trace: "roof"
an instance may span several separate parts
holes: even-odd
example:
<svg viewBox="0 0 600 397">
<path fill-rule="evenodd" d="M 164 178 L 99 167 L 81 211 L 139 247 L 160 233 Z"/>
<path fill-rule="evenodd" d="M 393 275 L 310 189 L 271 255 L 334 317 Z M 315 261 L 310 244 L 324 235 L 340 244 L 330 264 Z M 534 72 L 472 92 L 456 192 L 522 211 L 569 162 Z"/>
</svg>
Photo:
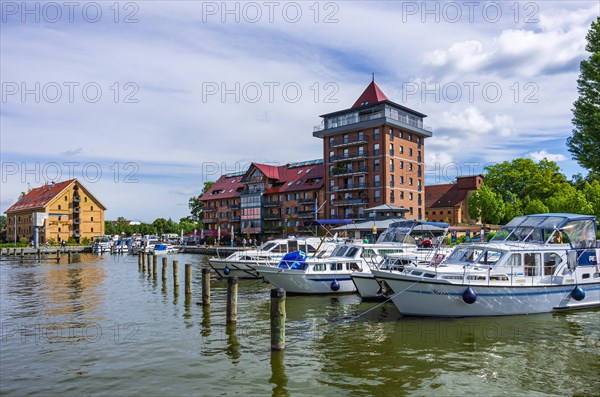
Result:
<svg viewBox="0 0 600 397">
<path fill-rule="evenodd" d="M 380 232 L 385 229 L 386 229 L 393 223 L 406 220 L 407 219 L 398 217 L 396 218 L 391 218 L 372 221 L 372 220 L 351 224 L 346 225 L 334 228 L 333 231 L 371 231 L 374 225 L 378 230 Z"/>
<path fill-rule="evenodd" d="M 240 197 L 243 192 L 245 186 L 245 182 L 255 170 L 258 170 L 269 179 L 272 180 L 274 186 L 263 192 L 264 195 L 299 191 L 321 189 L 324 185 L 324 175 L 325 169 L 322 160 L 313 160 L 309 161 L 288 164 L 280 166 L 267 165 L 258 163 L 252 163 L 248 170 L 243 174 L 238 173 L 234 174 L 229 174 L 221 176 L 209 190 L 200 197 L 200 200 L 215 200 L 228 199 Z"/>
<path fill-rule="evenodd" d="M 225 199 L 235 198 L 240 196 L 241 192 L 245 185 L 241 181 L 243 175 L 235 174 L 229 174 L 225 175 L 222 175 L 213 185 L 208 191 L 201 195 L 200 200 Z"/>
<path fill-rule="evenodd" d="M 369 208 L 364 211 L 368 212 L 408 212 L 408 209 L 401 207 L 389 204 L 386 203 L 378 206 Z"/>
<path fill-rule="evenodd" d="M 55 183 L 47 184 L 37 188 L 32 189 L 4 212 L 6 213 L 20 211 L 25 211 L 39 209 L 43 209 L 69 186 L 76 181 L 83 190 L 92 198 L 104 209 L 107 208 L 98 200 L 76 179 L 71 179 L 69 180 Z"/>
<path fill-rule="evenodd" d="M 369 105 L 377 103 L 384 101 L 389 99 L 387 97 L 373 80 L 367 87 L 357 100 L 352 107 L 352 109 L 360 108 L 360 107 L 368 104 Z"/>
</svg>

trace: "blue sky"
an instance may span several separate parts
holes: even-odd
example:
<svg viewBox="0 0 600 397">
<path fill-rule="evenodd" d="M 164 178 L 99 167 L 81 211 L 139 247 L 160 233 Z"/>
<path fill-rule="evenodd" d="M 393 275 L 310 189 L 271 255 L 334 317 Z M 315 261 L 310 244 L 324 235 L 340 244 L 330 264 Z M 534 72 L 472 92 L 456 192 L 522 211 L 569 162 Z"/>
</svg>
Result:
<svg viewBox="0 0 600 397">
<path fill-rule="evenodd" d="M 571 132 L 572 104 L 577 96 L 576 84 L 581 60 L 587 58 L 585 36 L 600 9 L 598 1 L 477 2 L 200 2 L 190 1 L 74 2 L 70 9 L 62 3 L 34 2 L 2 2 L 0 30 L 2 95 L 0 103 L 0 144 L 2 168 L 0 211 L 5 211 L 23 191 L 54 179 L 78 178 L 108 207 L 107 218 L 125 217 L 149 222 L 158 217 L 179 218 L 188 214 L 188 197 L 199 193 L 205 180 L 214 180 L 222 173 L 238 171 L 253 161 L 280 164 L 322 157 L 322 141 L 312 136 L 313 127 L 320 123 L 319 115 L 351 106 L 375 74 L 376 81 L 390 99 L 428 115 L 426 122 L 435 135 L 426 141 L 427 183 L 445 183 L 458 174 L 479 172 L 484 165 L 520 157 L 555 159 L 568 176 L 582 171 L 566 152 L 565 141 Z"/>
</svg>

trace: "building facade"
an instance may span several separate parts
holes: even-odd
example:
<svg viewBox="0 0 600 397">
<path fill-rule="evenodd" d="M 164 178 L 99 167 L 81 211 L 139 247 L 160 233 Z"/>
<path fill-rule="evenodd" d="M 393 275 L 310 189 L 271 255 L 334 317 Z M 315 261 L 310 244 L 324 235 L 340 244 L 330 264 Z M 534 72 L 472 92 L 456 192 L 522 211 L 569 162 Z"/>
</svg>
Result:
<svg viewBox="0 0 600 397">
<path fill-rule="evenodd" d="M 277 166 L 254 163 L 244 172 L 222 175 L 210 189 L 201 196 L 200 200 L 203 204 L 203 224 L 209 235 L 233 235 L 256 238 L 262 236 L 278 237 L 303 232 L 304 221 L 324 217 L 324 169 L 322 159 Z"/>
<path fill-rule="evenodd" d="M 86 237 L 91 239 L 95 236 L 104 235 L 104 212 L 107 208 L 97 199 L 76 179 L 48 184 L 31 190 L 23 196 L 5 212 L 7 217 L 7 241 L 13 241 L 21 238 L 34 239 L 35 225 L 39 226 L 38 236 L 41 244 L 54 241 L 59 243 L 73 239 L 77 242 Z"/>
<path fill-rule="evenodd" d="M 427 220 L 432 221 L 447 222 L 453 225 L 468 224 L 474 224 L 479 221 L 471 219 L 468 214 L 468 204 L 473 192 L 477 190 L 483 184 L 483 177 L 479 175 L 458 177 L 455 183 L 449 184 L 431 185 L 425 186 L 425 192 L 426 208 L 425 215 Z"/>
<path fill-rule="evenodd" d="M 373 80 L 351 108 L 320 116 L 323 120 L 321 125 L 315 127 L 312 135 L 323 139 L 326 201 L 326 217 L 358 220 L 366 218 L 366 208 L 387 204 L 403 207 L 407 209 L 406 217 L 410 219 L 421 219 L 425 217 L 424 187 L 424 161 L 425 139 L 432 136 L 430 129 L 422 124 L 426 115 L 400 105 L 389 100 Z"/>
</svg>

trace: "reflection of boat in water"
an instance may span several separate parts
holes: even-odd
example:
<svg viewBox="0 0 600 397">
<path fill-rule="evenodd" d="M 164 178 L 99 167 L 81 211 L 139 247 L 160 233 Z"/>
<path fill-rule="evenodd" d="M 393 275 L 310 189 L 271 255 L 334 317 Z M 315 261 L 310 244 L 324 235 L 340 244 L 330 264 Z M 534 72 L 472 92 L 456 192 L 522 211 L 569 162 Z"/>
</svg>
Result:
<svg viewBox="0 0 600 397">
<path fill-rule="evenodd" d="M 219 277 L 236 276 L 239 278 L 260 278 L 259 274 L 254 268 L 255 265 L 276 266 L 283 257 L 287 253 L 299 250 L 318 257 L 328 256 L 335 246 L 335 243 L 328 241 L 324 241 L 320 238 L 309 237 L 305 238 L 297 238 L 277 239 L 266 242 L 257 248 L 234 252 L 226 258 L 219 258 L 215 257 L 209 259 L 210 266 L 215 270 Z"/>
<path fill-rule="evenodd" d="M 529 314 L 600 306 L 600 267 L 597 262 L 600 251 L 596 244 L 596 217 L 585 215 L 561 214 L 542 214 L 517 217 L 500 230 L 487 245 L 468 244 L 459 246 L 438 266 L 406 267 L 400 272 L 385 270 L 373 270 L 375 277 L 380 281 L 385 281 L 395 292 L 391 299 L 402 314 L 429 316 L 483 316 Z"/>
<path fill-rule="evenodd" d="M 97 236 L 99 237 L 94 237 L 95 241 L 92 245 L 92 251 L 95 253 L 99 253 L 101 254 L 105 252 L 109 252 L 110 251 L 113 244 L 112 240 L 104 236 Z"/>
<path fill-rule="evenodd" d="M 388 270 L 401 270 L 406 266 L 424 265 L 433 262 L 440 262 L 445 256 L 451 252 L 451 248 L 441 247 L 447 232 L 449 224 L 440 222 L 427 222 L 410 220 L 392 223 L 378 239 L 377 243 L 392 243 L 401 245 L 403 249 L 398 253 L 391 253 L 384 259 L 375 263 L 375 268 L 383 267 Z M 363 299 L 384 299 L 386 294 L 391 291 L 385 283 L 380 283 L 374 276 L 370 269 L 368 268 L 364 271 L 351 273 L 351 278 L 357 290 Z M 419 248 L 417 240 L 429 242 Z"/>
<path fill-rule="evenodd" d="M 348 244 L 338 245 L 328 258 L 309 258 L 302 252 L 291 252 L 283 258 L 277 267 L 272 266 L 258 265 L 253 266 L 264 278 L 276 287 L 285 289 L 287 293 L 298 294 L 321 294 L 350 293 L 355 292 L 356 288 L 351 278 L 352 273 L 367 271 L 373 265 L 379 262 L 386 254 L 401 252 L 405 247 L 401 244 L 385 243 L 381 244 Z"/>
</svg>

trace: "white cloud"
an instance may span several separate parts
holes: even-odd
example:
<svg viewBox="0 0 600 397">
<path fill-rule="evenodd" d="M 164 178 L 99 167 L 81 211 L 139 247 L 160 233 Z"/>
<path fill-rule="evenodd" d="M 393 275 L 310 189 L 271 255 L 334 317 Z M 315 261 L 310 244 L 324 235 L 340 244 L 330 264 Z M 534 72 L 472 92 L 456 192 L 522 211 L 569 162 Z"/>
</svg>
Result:
<svg viewBox="0 0 600 397">
<path fill-rule="evenodd" d="M 534 161 L 538 162 L 544 159 L 551 161 L 558 162 L 564 161 L 567 159 L 565 155 L 557 153 L 555 154 L 550 153 L 545 150 L 540 150 L 542 151 L 538 151 L 530 152 L 529 155 Z"/>
</svg>

